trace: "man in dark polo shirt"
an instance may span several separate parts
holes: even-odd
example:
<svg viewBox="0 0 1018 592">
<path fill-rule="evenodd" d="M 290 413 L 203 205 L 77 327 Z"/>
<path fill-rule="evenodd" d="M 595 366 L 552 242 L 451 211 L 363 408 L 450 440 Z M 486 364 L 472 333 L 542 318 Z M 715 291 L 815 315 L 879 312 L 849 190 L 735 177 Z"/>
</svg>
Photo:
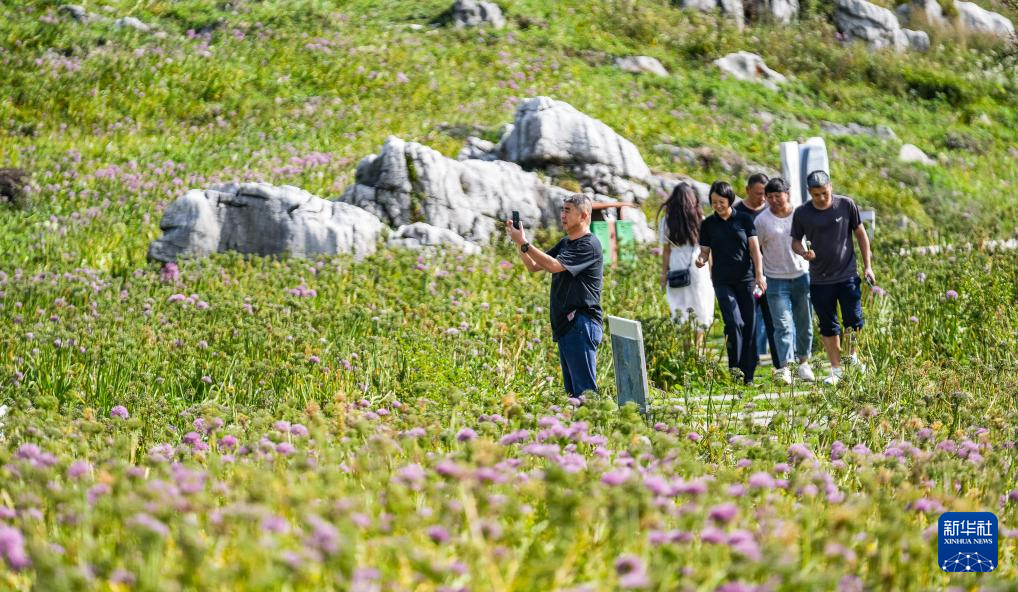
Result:
<svg viewBox="0 0 1018 592">
<path fill-rule="evenodd" d="M 843 377 L 840 335 L 843 328 L 860 331 L 864 324 L 861 300 L 861 281 L 858 273 L 852 237 L 858 242 L 867 281 L 873 283 L 875 279 L 871 264 L 871 254 L 868 236 L 860 220 L 858 207 L 849 197 L 833 195 L 830 176 L 825 171 L 814 171 L 807 176 L 807 186 L 811 200 L 796 209 L 793 215 L 791 232 L 792 250 L 810 262 L 810 298 L 817 315 L 823 344 L 831 365 L 830 375 L 824 380 L 825 384 L 834 385 Z M 848 361 L 862 368 L 856 355 L 850 351 Z M 809 250 L 800 242 L 805 235 Z M 838 306 L 841 310 L 841 324 L 838 318 Z"/>
<path fill-rule="evenodd" d="M 515 229 L 511 221 L 507 221 L 507 230 L 511 240 L 519 246 L 520 256 L 529 272 L 547 271 L 552 274 L 550 301 L 550 311 L 553 340 L 558 343 L 565 390 L 573 396 L 578 396 L 587 391 L 596 391 L 596 350 L 602 338 L 602 312 L 600 304 L 603 264 L 602 246 L 589 229 L 593 202 L 585 194 L 574 194 L 564 200 L 559 219 L 567 235 L 546 253 L 527 242 L 523 229 Z"/>
<path fill-rule="evenodd" d="M 772 358 L 772 363 L 776 371 L 781 367 L 777 353 L 777 346 L 775 338 L 775 330 L 766 293 L 755 298 L 755 319 L 756 329 L 755 346 L 758 357 L 766 354 L 769 346 Z M 744 213 L 750 216 L 755 222 L 758 216 L 769 208 L 765 198 L 765 187 L 769 180 L 768 176 L 763 173 L 755 173 L 748 178 L 745 190 L 745 198 L 739 201 L 734 208 L 738 212 Z"/>
</svg>

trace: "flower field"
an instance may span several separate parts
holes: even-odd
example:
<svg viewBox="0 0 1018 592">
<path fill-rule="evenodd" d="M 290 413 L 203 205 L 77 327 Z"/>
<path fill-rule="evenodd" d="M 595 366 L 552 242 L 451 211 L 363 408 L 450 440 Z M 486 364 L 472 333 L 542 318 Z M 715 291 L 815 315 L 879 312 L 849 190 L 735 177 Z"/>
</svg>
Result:
<svg viewBox="0 0 1018 592">
<path fill-rule="evenodd" d="M 1018 131 L 1014 81 L 983 78 L 993 56 L 947 43 L 912 58 L 832 45 L 827 21 L 809 21 L 796 35 L 761 27 L 748 34 L 663 1 L 505 2 L 511 26 L 500 32 L 447 30 L 429 25 L 451 2 L 113 0 L 84 7 L 97 18 L 77 23 L 50 1 L 0 2 L 0 166 L 27 170 L 32 184 L 21 203 L 0 203 L 0 591 L 126 590 L 573 591 L 632 590 L 1006 590 L 1018 579 L 1018 259 L 980 247 L 980 239 L 1013 236 Z M 605 272 L 605 313 L 643 321 L 652 397 L 650 415 L 617 406 L 609 341 L 598 350 L 599 393 L 584 400 L 566 398 L 548 324 L 548 277 L 529 276 L 504 241 L 474 256 L 384 249 L 366 258 L 276 259 L 223 254 L 161 267 L 144 259 L 166 204 L 189 189 L 230 180 L 292 184 L 332 199 L 353 181 L 355 163 L 394 133 L 455 156 L 467 127 L 492 140 L 521 98 L 539 93 L 567 100 L 632 139 L 656 170 L 680 167 L 651 148 L 660 142 L 721 146 L 774 165 L 776 141 L 818 132 L 822 120 L 894 125 L 899 138 L 940 151 L 937 168 L 910 168 L 895 161 L 898 147 L 869 136 L 831 140 L 834 187 L 881 211 L 873 261 L 880 286 L 863 296 L 867 326 L 857 342 L 868 368 L 829 388 L 736 385 L 728 378 L 715 325 L 705 350 L 693 349 L 691 330 L 673 325 L 658 285 L 660 261 L 652 245 L 640 247 L 635 265 Z M 937 566 L 937 518 L 944 511 L 993 511 L 1000 521 L 999 567 L 990 574 L 946 574 Z M 781 95 L 719 77 L 709 61 L 749 45 L 793 78 Z M 620 72 L 605 55 L 657 55 L 673 75 L 653 79 Z M 974 241 L 972 250 L 898 255 L 900 247 Z M 154 26 L 153 33 L 113 27 L 111 19 L 131 14 Z M 697 177 L 725 177 L 716 163 L 706 163 Z M 559 237 L 543 231 L 534 242 L 546 247 Z"/>
<path fill-rule="evenodd" d="M 601 348 L 600 379 L 607 392 L 581 403 L 561 395 L 555 351 L 546 333 L 546 285 L 492 253 L 473 258 L 384 253 L 367 260 L 274 261 L 223 257 L 182 264 L 177 274 L 144 268 L 121 279 L 84 269 L 57 274 L 2 273 L 4 438 L 0 451 L 0 551 L 6 564 L 0 582 L 15 589 L 167 589 L 227 589 L 240 582 L 257 589 L 752 589 L 924 589 L 973 585 L 969 574 L 944 575 L 936 565 L 936 516 L 947 510 L 994 510 L 1001 521 L 1000 570 L 978 582 L 991 587 L 1015 578 L 1018 490 L 1014 490 L 1015 390 L 1018 267 L 1010 257 L 968 252 L 951 261 L 922 257 L 888 261 L 884 295 L 868 297 L 869 330 L 859 343 L 874 369 L 833 389 L 806 391 L 803 405 L 819 412 L 823 423 L 801 421 L 791 412 L 760 428 L 719 413 L 706 425 L 674 410 L 644 420 L 633 408 L 615 407 L 609 349 Z M 663 300 L 644 297 L 657 268 L 647 252 L 636 269 L 610 272 L 605 309 L 649 320 L 668 315 Z M 738 391 L 721 377 L 717 360 L 690 356 L 670 361 L 684 383 L 671 388 L 674 396 L 715 388 Z M 648 353 L 666 351 L 674 339 L 649 337 Z"/>
</svg>

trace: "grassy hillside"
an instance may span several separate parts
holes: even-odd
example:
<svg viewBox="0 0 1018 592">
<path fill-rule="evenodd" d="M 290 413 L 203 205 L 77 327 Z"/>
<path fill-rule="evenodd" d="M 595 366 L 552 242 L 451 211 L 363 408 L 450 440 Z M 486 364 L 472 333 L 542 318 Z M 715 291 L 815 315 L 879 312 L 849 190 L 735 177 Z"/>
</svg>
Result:
<svg viewBox="0 0 1018 592">
<path fill-rule="evenodd" d="M 111 11 L 89 3 L 88 11 L 110 18 L 131 14 L 158 28 L 160 35 L 113 28 L 110 22 L 76 23 L 55 11 L 57 2 L 3 3 L 0 36 L 5 82 L 0 99 L 0 163 L 29 169 L 39 185 L 31 210 L 0 215 L 0 247 L 20 264 L 64 262 L 124 270 L 142 263 L 147 242 L 156 235 L 162 205 L 189 187 L 202 187 L 212 179 L 254 178 L 297 185 L 324 196 L 336 196 L 351 181 L 356 160 L 378 148 L 388 134 L 421 141 L 453 156 L 463 142 L 456 125 L 495 127 L 511 120 L 518 98 L 546 93 L 607 122 L 636 143 L 654 169 L 682 171 L 707 180 L 725 175 L 719 170 L 686 170 L 650 149 L 661 142 L 732 150 L 757 163 L 778 166 L 776 143 L 817 133 L 820 120 L 890 125 L 902 142 L 912 142 L 948 164 L 927 168 L 895 162 L 900 142 L 866 138 L 828 138 L 837 188 L 878 209 L 892 225 L 902 212 L 921 225 L 920 236 L 935 228 L 952 235 L 1000 237 L 1014 232 L 1016 218 L 1007 198 L 1018 177 L 1018 159 L 1007 150 L 1018 145 L 1014 71 L 994 71 L 992 52 L 969 50 L 950 39 L 927 55 L 873 54 L 860 46 L 838 47 L 831 24 L 809 19 L 799 28 L 736 30 L 707 16 L 678 11 L 666 2 L 518 2 L 505 5 L 511 27 L 498 33 L 428 28 L 447 6 L 442 2 L 111 2 Z M 761 53 L 771 66 L 794 79 L 781 93 L 720 78 L 709 61 L 741 48 Z M 667 79 L 619 72 L 610 62 L 615 55 L 654 55 L 673 73 Z M 761 110 L 777 116 L 769 127 L 754 115 Z"/>
<path fill-rule="evenodd" d="M 838 46 L 823 14 L 830 3 L 804 0 L 808 16 L 799 28 L 736 30 L 707 16 L 680 12 L 667 2 L 505 2 L 510 27 L 498 32 L 429 27 L 448 6 L 443 2 L 198 1 L 88 3 L 86 10 L 104 17 L 137 16 L 159 33 L 113 29 L 109 20 L 75 23 L 49 2 L 0 2 L 0 167 L 20 166 L 34 175 L 30 203 L 0 207 L 0 590 L 420 590 L 855 590 L 1008 589 L 1018 576 L 1018 490 L 1014 490 L 1018 417 L 1018 263 L 1011 254 L 961 250 L 938 256 L 896 254 L 900 244 L 1013 236 L 1018 129 L 1014 70 L 1001 69 L 985 40 L 947 39 L 928 55 L 896 55 Z M 144 259 L 165 205 L 184 191 L 217 181 L 259 179 L 335 197 L 352 181 L 355 163 L 393 133 L 455 155 L 467 130 L 493 139 L 522 96 L 551 95 L 603 120 L 635 142 L 653 168 L 711 180 L 722 170 L 685 170 L 651 149 L 657 143 L 716 148 L 775 168 L 777 141 L 815 134 L 821 121 L 890 126 L 901 140 L 828 138 L 837 188 L 880 210 L 875 266 L 880 286 L 863 294 L 867 327 L 856 340 L 868 371 L 853 371 L 835 388 L 778 385 L 761 369 L 757 388 L 734 383 L 727 374 L 713 326 L 709 348 L 693 348 L 691 329 L 675 327 L 657 285 L 660 261 L 648 246 L 633 266 L 605 272 L 604 311 L 643 320 L 654 407 L 648 417 L 616 404 L 611 348 L 598 349 L 599 394 L 567 400 L 547 322 L 547 276 L 527 275 L 504 242 L 475 256 L 383 250 L 367 258 L 273 259 L 224 254 L 163 270 Z M 995 511 L 1000 523 L 999 569 L 980 578 L 940 571 L 936 547 L 937 516 L 946 511 Z M 793 79 L 780 93 L 720 78 L 710 62 L 740 48 L 755 51 Z M 627 75 L 611 65 L 613 56 L 654 55 L 673 73 L 667 78 Z M 945 158 L 932 169 L 895 163 L 901 141 Z M 899 213 L 917 225 L 895 231 Z"/>
</svg>

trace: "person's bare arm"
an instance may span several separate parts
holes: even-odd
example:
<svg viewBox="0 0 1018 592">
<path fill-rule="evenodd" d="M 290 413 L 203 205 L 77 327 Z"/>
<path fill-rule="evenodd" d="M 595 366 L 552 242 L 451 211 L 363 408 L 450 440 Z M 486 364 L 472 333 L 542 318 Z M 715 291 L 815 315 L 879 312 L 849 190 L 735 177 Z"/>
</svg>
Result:
<svg viewBox="0 0 1018 592">
<path fill-rule="evenodd" d="M 667 285 L 667 277 L 669 272 L 670 264 L 671 243 L 665 243 L 662 253 L 662 262 L 661 283 L 663 287 Z"/>
<path fill-rule="evenodd" d="M 801 239 L 791 238 L 791 247 L 793 252 L 808 261 L 811 261 L 815 259 L 815 253 L 811 250 L 807 250 L 803 245 Z"/>
<path fill-rule="evenodd" d="M 751 258 L 754 266 L 756 282 L 757 285 L 762 292 L 765 292 L 767 288 L 766 280 L 763 272 L 762 259 L 758 237 L 752 235 L 748 240 Z"/>
<path fill-rule="evenodd" d="M 522 228 L 514 228 L 511 221 L 506 221 L 506 228 L 511 240 L 517 245 L 517 250 L 529 272 L 536 272 L 542 270 L 552 273 L 556 273 L 566 270 L 555 258 L 549 256 L 534 245 L 530 245 L 526 253 L 524 253 L 518 248 L 527 242 L 524 232 Z"/>
<path fill-rule="evenodd" d="M 870 283 L 875 283 L 875 276 L 872 269 L 870 243 L 864 226 L 861 223 L 854 231 L 856 239 L 859 244 L 860 252 L 863 260 L 864 268 L 864 275 Z"/>
<path fill-rule="evenodd" d="M 701 268 L 709 262 L 711 250 L 710 247 L 702 246 L 700 248 L 700 253 L 695 263 L 698 268 Z"/>
</svg>

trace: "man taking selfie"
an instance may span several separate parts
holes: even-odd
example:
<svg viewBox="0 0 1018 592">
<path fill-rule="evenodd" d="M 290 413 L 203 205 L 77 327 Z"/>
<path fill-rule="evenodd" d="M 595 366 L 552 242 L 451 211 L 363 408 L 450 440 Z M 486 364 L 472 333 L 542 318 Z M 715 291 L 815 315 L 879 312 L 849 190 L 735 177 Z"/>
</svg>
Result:
<svg viewBox="0 0 1018 592">
<path fill-rule="evenodd" d="M 550 311 L 553 339 L 558 345 L 565 389 L 570 395 L 578 396 L 587 391 L 596 391 L 596 350 L 602 338 L 602 312 L 600 304 L 603 262 L 602 245 L 589 229 L 592 209 L 591 199 L 583 194 L 574 194 L 564 200 L 560 214 L 560 221 L 567 235 L 548 251 L 544 252 L 529 243 L 521 226 L 516 229 L 511 220 L 506 223 L 508 235 L 518 247 L 518 251 L 528 271 L 533 272 L 545 271 L 551 273 Z"/>
</svg>

